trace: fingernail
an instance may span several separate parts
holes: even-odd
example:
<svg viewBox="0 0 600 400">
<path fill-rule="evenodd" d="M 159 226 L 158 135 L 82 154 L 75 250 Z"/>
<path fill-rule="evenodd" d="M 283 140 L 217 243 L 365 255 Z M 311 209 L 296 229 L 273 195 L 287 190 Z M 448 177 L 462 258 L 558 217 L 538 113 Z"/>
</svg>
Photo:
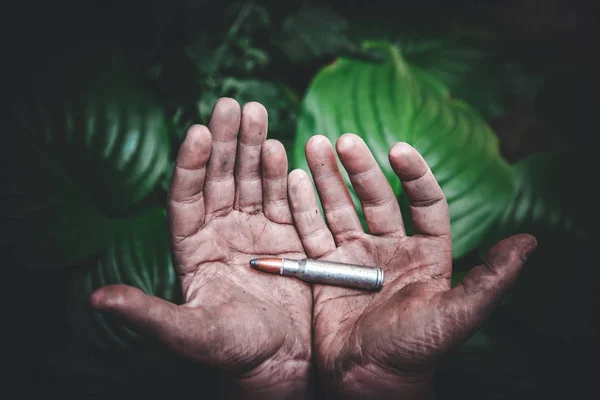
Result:
<svg viewBox="0 0 600 400">
<path fill-rule="evenodd" d="M 534 251 L 537 247 L 537 241 L 533 240 L 532 242 L 523 249 L 521 254 L 523 259 L 525 260 L 529 259 L 528 258 Z"/>
<path fill-rule="evenodd" d="M 91 294 L 89 298 L 89 301 L 92 307 L 92 308 L 97 310 L 101 309 L 104 304 L 104 295 L 103 291 L 99 290 L 97 290 Z"/>
</svg>

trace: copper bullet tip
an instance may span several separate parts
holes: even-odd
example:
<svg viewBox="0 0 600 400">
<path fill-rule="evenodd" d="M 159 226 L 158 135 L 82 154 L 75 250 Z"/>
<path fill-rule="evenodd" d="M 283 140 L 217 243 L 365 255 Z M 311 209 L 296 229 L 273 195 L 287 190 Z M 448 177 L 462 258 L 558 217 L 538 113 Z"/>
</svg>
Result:
<svg viewBox="0 0 600 400">
<path fill-rule="evenodd" d="M 255 269 L 265 272 L 275 274 L 280 274 L 283 266 L 283 259 L 279 258 L 261 258 L 257 259 L 250 259 L 250 266 Z"/>
</svg>

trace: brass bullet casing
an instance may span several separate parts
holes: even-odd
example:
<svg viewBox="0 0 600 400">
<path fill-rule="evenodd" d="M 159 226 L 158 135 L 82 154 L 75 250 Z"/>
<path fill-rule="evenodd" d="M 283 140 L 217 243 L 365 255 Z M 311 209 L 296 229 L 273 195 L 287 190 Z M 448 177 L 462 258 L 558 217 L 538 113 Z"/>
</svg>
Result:
<svg viewBox="0 0 600 400">
<path fill-rule="evenodd" d="M 308 259 L 296 260 L 280 258 L 262 258 L 250 260 L 250 265 L 254 268 L 266 272 L 288 276 L 292 276 L 307 282 L 369 290 L 380 290 L 383 286 L 384 272 L 381 268 Z"/>
</svg>

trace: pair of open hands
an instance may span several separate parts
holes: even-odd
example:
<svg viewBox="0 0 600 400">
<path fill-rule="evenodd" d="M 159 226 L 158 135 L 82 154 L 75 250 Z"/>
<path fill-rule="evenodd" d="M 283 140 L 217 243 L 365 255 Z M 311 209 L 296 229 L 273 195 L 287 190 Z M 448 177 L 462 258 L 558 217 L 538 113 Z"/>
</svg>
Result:
<svg viewBox="0 0 600 400">
<path fill-rule="evenodd" d="M 338 167 L 332 144 L 323 136 L 313 136 L 306 145 L 306 156 L 325 215 L 321 215 L 311 180 L 305 172 L 297 169 L 288 174 L 286 151 L 280 142 L 267 139 L 267 110 L 258 103 L 247 103 L 242 110 L 235 100 L 224 98 L 216 103 L 208 128 L 197 124 L 190 128 L 178 154 L 169 196 L 168 215 L 175 268 L 181 280 L 185 304 L 176 305 L 124 285 L 107 286 L 96 291 L 90 299 L 95 308 L 114 313 L 132 325 L 158 339 L 180 355 L 220 369 L 230 378 L 228 390 L 248 398 L 310 398 L 313 363 L 328 395 L 343 398 L 427 398 L 433 395 L 432 382 L 435 359 L 468 337 L 479 326 L 517 276 L 527 255 L 536 247 L 535 238 L 518 234 L 495 245 L 484 264 L 474 267 L 458 286 L 451 289 L 452 255 L 449 213 L 443 192 L 422 157 L 410 145 L 398 143 L 389 150 L 389 162 L 400 179 L 409 201 L 415 234 L 406 236 L 398 202 L 387 180 L 364 142 L 356 135 L 346 134 L 335 143 L 338 155 L 361 202 L 370 233 L 365 233 Z M 268 256 L 321 259 L 382 267 L 386 272 L 383 290 L 372 292 L 322 285 L 311 285 L 295 279 L 262 273 L 249 267 L 249 259 Z"/>
</svg>

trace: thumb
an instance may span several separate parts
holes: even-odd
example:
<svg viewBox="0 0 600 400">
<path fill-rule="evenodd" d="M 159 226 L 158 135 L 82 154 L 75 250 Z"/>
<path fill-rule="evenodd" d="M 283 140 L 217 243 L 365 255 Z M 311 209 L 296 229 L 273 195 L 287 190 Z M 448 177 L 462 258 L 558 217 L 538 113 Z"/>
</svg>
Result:
<svg viewBox="0 0 600 400">
<path fill-rule="evenodd" d="M 519 234 L 503 240 L 492 247 L 485 259 L 484 263 L 473 268 L 456 287 L 448 292 L 453 310 L 465 317 L 461 324 L 465 330 L 464 335 L 467 336 L 478 327 L 486 319 L 503 296 L 516 280 L 519 273 L 528 256 L 537 246 L 537 241 L 533 236 L 525 234 Z"/>
<path fill-rule="evenodd" d="M 134 329 L 162 342 L 177 352 L 177 343 L 181 343 L 183 332 L 181 328 L 183 322 L 182 318 L 189 317 L 183 313 L 181 307 L 157 297 L 147 295 L 139 289 L 121 284 L 105 286 L 98 289 L 90 295 L 90 303 L 94 309 L 111 313 L 118 317 Z"/>
</svg>

